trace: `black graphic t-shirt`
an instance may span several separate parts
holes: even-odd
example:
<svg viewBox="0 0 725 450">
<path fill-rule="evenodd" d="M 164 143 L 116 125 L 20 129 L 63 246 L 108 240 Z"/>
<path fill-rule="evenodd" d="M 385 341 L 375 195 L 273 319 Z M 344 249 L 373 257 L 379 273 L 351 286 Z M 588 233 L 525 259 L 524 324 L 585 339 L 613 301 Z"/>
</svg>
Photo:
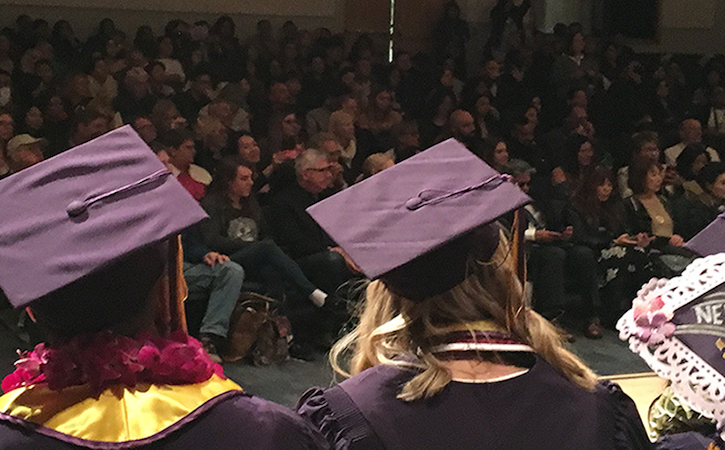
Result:
<svg viewBox="0 0 725 450">
<path fill-rule="evenodd" d="M 212 194 L 206 196 L 199 202 L 209 216 L 200 226 L 205 244 L 213 251 L 229 255 L 241 249 L 245 246 L 265 238 L 265 226 L 260 207 L 253 197 L 241 198 L 241 208 L 233 208 L 226 195 Z"/>
</svg>

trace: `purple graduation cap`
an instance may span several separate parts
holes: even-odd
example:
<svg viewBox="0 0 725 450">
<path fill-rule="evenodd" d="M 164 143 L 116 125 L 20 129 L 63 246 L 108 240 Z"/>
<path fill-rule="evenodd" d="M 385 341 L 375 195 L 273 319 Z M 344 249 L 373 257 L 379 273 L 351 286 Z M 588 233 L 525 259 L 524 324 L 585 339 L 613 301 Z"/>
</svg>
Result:
<svg viewBox="0 0 725 450">
<path fill-rule="evenodd" d="M 308 212 L 321 226 L 350 256 L 370 279 L 380 278 L 393 292 L 413 300 L 420 300 L 445 292 L 461 282 L 466 277 L 466 261 L 472 250 L 482 260 L 489 260 L 499 243 L 499 229 L 494 225 L 485 226 L 501 216 L 529 202 L 529 198 L 505 175 L 501 175 L 455 140 L 450 139 L 414 156 L 308 208 Z"/>
<path fill-rule="evenodd" d="M 21 308 L 35 300 L 94 272 L 135 250 L 163 240 L 205 218 L 206 214 L 129 125 L 125 126 L 31 167 L 0 181 L 0 286 L 14 307 Z"/>
<path fill-rule="evenodd" d="M 717 253 L 694 261 L 684 270 L 681 276 L 671 279 L 652 280 L 641 289 L 631 308 L 617 323 L 621 339 L 628 341 L 630 349 L 641 357 L 660 376 L 671 381 L 671 387 L 674 393 L 695 411 L 716 421 L 721 435 L 725 429 L 725 253 Z"/>
<path fill-rule="evenodd" d="M 703 230 L 687 242 L 685 247 L 700 256 L 706 256 L 718 253 L 725 253 L 725 213 L 721 214 Z"/>
</svg>

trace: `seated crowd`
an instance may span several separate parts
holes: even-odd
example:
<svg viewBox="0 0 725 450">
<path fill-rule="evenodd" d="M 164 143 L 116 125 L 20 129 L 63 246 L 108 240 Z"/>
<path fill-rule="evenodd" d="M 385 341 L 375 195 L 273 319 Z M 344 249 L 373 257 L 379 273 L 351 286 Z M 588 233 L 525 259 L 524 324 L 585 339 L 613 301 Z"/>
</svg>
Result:
<svg viewBox="0 0 725 450">
<path fill-rule="evenodd" d="M 364 34 L 353 41 L 323 28 L 306 32 L 287 21 L 276 38 L 269 21 L 259 21 L 255 35 L 243 43 L 237 38 L 234 21 L 225 15 L 214 23 L 170 21 L 159 36 L 148 26 L 139 27 L 132 39 L 105 18 L 94 35 L 81 42 L 66 20 L 50 24 L 24 15 L 0 34 L 0 175 L 4 177 L 129 123 L 205 210 L 210 219 L 184 233 L 185 273 L 191 292 L 203 292 L 210 300 L 199 331 L 206 348 L 213 355 L 225 344 L 232 308 L 244 283 L 280 302 L 283 313 L 295 316 L 295 335 L 306 345 L 330 345 L 343 321 L 341 285 L 361 276 L 358 266 L 305 211 L 309 206 L 441 141 L 454 138 L 498 171 L 508 173 L 535 201 L 524 208 L 528 224 L 526 236 L 534 309 L 567 327 L 581 327 L 588 338 L 602 337 L 602 326 L 612 326 L 646 279 L 676 273 L 690 258 L 680 247 L 722 211 L 725 204 L 725 168 L 719 157 L 725 135 L 724 59 L 718 56 L 707 61 L 639 55 L 615 40 L 589 45 L 580 25 L 558 26 L 554 35 L 534 34 L 500 57 L 486 56 L 482 65 L 465 74 L 457 59 L 396 51 L 393 62 L 386 61 L 386 45 Z"/>
</svg>

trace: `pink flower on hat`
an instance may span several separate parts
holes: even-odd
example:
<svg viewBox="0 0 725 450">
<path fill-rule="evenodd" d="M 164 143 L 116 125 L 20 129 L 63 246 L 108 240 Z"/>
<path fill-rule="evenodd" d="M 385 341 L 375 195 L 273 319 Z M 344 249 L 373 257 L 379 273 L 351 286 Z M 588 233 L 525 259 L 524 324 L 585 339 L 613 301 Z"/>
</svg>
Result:
<svg viewBox="0 0 725 450">
<path fill-rule="evenodd" d="M 651 345 L 662 343 L 667 338 L 671 336 L 674 332 L 676 327 L 671 321 L 673 317 L 673 313 L 664 309 L 665 304 L 660 295 L 647 300 L 643 299 L 636 299 L 633 303 L 633 311 L 634 321 L 636 325 L 635 334 L 638 339 Z"/>
</svg>

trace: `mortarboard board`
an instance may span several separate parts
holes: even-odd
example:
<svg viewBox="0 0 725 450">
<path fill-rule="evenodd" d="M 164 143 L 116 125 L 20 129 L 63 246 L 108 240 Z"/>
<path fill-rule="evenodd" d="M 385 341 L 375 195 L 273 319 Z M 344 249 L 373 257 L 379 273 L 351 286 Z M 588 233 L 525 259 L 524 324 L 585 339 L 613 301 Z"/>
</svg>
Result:
<svg viewBox="0 0 725 450">
<path fill-rule="evenodd" d="M 725 421 L 725 252 L 694 260 L 683 272 L 681 276 L 670 279 L 653 279 L 640 290 L 630 309 L 620 319 L 617 324 L 621 339 L 628 341 L 630 349 L 637 354 L 660 376 L 670 381 L 672 391 L 687 405 L 704 416 L 718 422 L 719 431 L 724 432 Z"/>
<path fill-rule="evenodd" d="M 349 254 L 365 275 L 372 279 L 381 278 L 392 291 L 414 300 L 420 300 L 446 291 L 464 280 L 468 253 L 476 247 L 491 257 L 499 239 L 498 228 L 481 226 L 491 223 L 504 214 L 529 202 L 529 198 L 505 176 L 497 172 L 455 140 L 450 139 L 414 156 L 308 208 L 308 212 L 334 240 Z"/>
<path fill-rule="evenodd" d="M 721 214 L 704 229 L 686 243 L 685 247 L 700 256 L 706 256 L 718 253 L 725 253 L 725 214 Z"/>
<path fill-rule="evenodd" d="M 19 308 L 96 271 L 133 251 L 167 238 L 207 217 L 199 205 L 178 182 L 130 126 L 125 126 L 26 169 L 0 181 L 0 286 L 14 307 Z"/>
</svg>

